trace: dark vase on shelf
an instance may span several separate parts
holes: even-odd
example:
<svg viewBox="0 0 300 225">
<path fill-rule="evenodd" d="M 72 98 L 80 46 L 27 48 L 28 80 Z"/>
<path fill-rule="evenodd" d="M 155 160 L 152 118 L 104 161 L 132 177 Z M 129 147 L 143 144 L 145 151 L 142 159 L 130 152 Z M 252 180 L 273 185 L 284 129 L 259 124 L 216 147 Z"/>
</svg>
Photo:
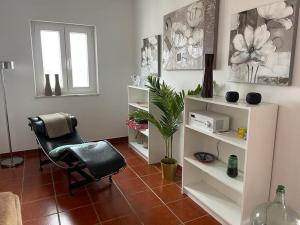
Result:
<svg viewBox="0 0 300 225">
<path fill-rule="evenodd" d="M 238 159 L 236 155 L 230 155 L 228 161 L 227 171 L 227 175 L 232 178 L 234 178 L 238 176 Z"/>
<path fill-rule="evenodd" d="M 53 92 L 52 94 L 52 90 L 50 82 L 49 74 L 45 74 L 45 81 L 46 79 L 45 88 L 45 96 L 52 96 Z"/>
<path fill-rule="evenodd" d="M 246 98 L 246 102 L 249 104 L 256 105 L 260 103 L 262 99 L 262 97 L 260 93 L 252 92 L 251 92 L 247 94 Z"/>
<path fill-rule="evenodd" d="M 203 82 L 201 94 L 201 97 L 206 98 L 212 98 L 213 96 L 213 68 L 214 58 L 214 54 L 205 54 L 205 69 Z"/>
<path fill-rule="evenodd" d="M 234 103 L 238 101 L 239 99 L 239 93 L 234 91 L 229 91 L 226 93 L 226 97 L 225 97 L 227 102 Z"/>
<path fill-rule="evenodd" d="M 59 75 L 57 74 L 55 74 L 55 94 L 56 96 L 60 96 L 61 94 L 61 89 L 59 81 Z"/>
</svg>

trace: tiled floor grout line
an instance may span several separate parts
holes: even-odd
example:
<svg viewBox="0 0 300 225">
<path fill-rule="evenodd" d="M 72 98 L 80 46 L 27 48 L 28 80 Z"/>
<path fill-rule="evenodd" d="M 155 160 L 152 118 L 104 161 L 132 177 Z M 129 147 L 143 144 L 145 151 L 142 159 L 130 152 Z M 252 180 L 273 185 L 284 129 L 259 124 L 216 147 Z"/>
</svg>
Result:
<svg viewBox="0 0 300 225">
<path fill-rule="evenodd" d="M 136 174 L 141 178 L 153 175 L 161 174 L 161 171 L 157 171 L 159 172 L 151 173 L 146 175 L 142 175 L 142 176 L 137 174 L 136 172 Z M 129 168 L 135 172 L 133 168 L 131 167 Z"/>
<path fill-rule="evenodd" d="M 125 200 L 129 206 L 131 210 L 135 215 L 141 224 L 142 225 L 144 224 L 140 218 L 138 214 L 127 198 L 121 189 L 115 181 L 113 180 L 114 185 L 115 185 Z"/>
<path fill-rule="evenodd" d="M 64 213 L 75 210 L 86 207 L 87 206 L 92 206 L 94 212 L 95 212 L 97 219 L 97 225 L 102 225 L 102 223 L 96 210 L 93 202 L 89 192 L 87 188 L 86 185 L 82 191 L 84 190 L 87 194 L 89 198 L 90 202 L 90 204 L 82 205 L 79 206 L 71 209 L 69 210 L 67 210 L 60 212 L 57 205 L 57 209 L 59 220 L 60 225 L 61 225 L 60 213 Z M 55 194 L 56 206 L 58 203 L 57 197 L 63 196 L 69 194 L 63 193 L 57 195 L 55 191 Z M 53 175 L 52 176 L 53 183 L 54 187 L 54 191 L 55 189 L 55 185 Z M 73 194 L 76 195 L 76 193 Z"/>
<path fill-rule="evenodd" d="M 88 204 L 86 204 L 76 207 L 74 207 L 74 208 L 61 211 L 58 212 L 60 213 L 65 213 L 75 210 L 83 208 L 88 206 L 92 206 L 94 204 L 92 203 Z M 76 197 L 76 193 L 74 193 L 74 197 Z"/>
<path fill-rule="evenodd" d="M 201 218 L 203 218 L 209 216 L 209 214 L 204 214 L 206 215 L 203 215 L 199 217 L 186 221 L 184 224 L 195 221 Z"/>
<path fill-rule="evenodd" d="M 152 187 L 148 186 L 152 189 L 157 189 L 163 187 L 170 186 L 175 184 L 176 186 L 176 182 L 172 182 L 174 183 L 169 183 L 158 186 Z M 148 176 L 145 176 L 141 177 L 141 179 L 145 177 L 146 177 Z M 150 174 L 153 175 L 155 174 Z M 177 186 L 180 188 L 178 185 Z M 160 172 L 159 174 L 161 174 Z"/>
<path fill-rule="evenodd" d="M 183 197 L 183 198 L 171 201 L 170 201 L 167 203 L 166 204 L 176 203 L 177 202 L 188 198 L 188 195 L 187 197 Z"/>
<path fill-rule="evenodd" d="M 23 204 L 23 197 L 24 185 L 25 175 L 25 171 L 26 163 L 25 154 L 22 156 L 24 157 L 23 168 L 22 178 L 21 191 L 21 197 L 20 195 L 21 199 L 21 204 Z"/>
<path fill-rule="evenodd" d="M 181 219 L 169 208 L 165 202 L 163 202 L 161 198 L 152 190 L 148 184 L 144 182 L 140 176 L 133 170 L 131 166 L 128 166 L 137 176 L 147 187 L 163 204 L 178 220 L 181 224 L 184 224 L 182 220 L 181 222 Z M 155 169 L 159 170 L 158 168 Z M 150 173 L 149 175 L 151 175 Z M 154 206 L 153 208 L 155 208 Z"/>
<path fill-rule="evenodd" d="M 55 185 L 54 181 L 53 172 L 52 165 L 50 165 L 50 171 L 52 182 L 52 184 L 54 192 L 54 196 L 56 208 L 58 219 L 59 225 L 63 225 L 61 223 L 60 215 L 58 207 L 58 203 L 57 198 Z"/>
<path fill-rule="evenodd" d="M 104 221 L 102 222 L 105 223 L 111 222 L 115 220 L 125 218 L 129 215 L 131 214 L 126 214 L 124 215 L 115 217 Z M 144 225 L 142 223 L 141 221 L 141 225 Z"/>
<path fill-rule="evenodd" d="M 98 214 L 98 213 L 95 207 L 95 203 L 94 203 L 90 194 L 87 188 L 88 187 L 85 187 L 85 191 L 87 192 L 89 199 L 92 204 L 92 207 L 96 215 L 99 225 L 102 225 L 102 222 L 99 215 Z"/>
<path fill-rule="evenodd" d="M 25 174 L 26 164 L 27 158 L 25 158 L 25 153 L 24 155 L 24 165 L 23 169 L 22 186 L 22 197 L 23 197 L 24 186 Z M 28 204 L 40 201 L 44 199 L 46 199 L 52 196 L 48 196 L 48 197 L 38 199 L 33 201 L 23 202 L 23 199 L 22 199 L 21 204 Z M 49 216 L 54 215 L 56 214 L 58 217 L 59 220 L 58 208 L 57 207 L 57 202 L 55 198 L 56 209 L 57 213 L 55 213 L 49 214 L 45 216 L 42 217 L 46 217 Z M 54 182 L 53 182 L 54 180 L 52 174 L 52 167 L 50 167 L 50 171 L 52 182 L 52 183 L 54 187 Z M 26 221 L 36 220 L 37 218 L 33 219 L 27 220 Z M 55 196 L 55 189 L 53 186 L 54 191 L 54 198 Z M 49 184 L 45 184 L 45 185 L 49 185 L 50 183 Z M 61 225 L 60 223 L 60 219 L 59 222 L 60 225 Z M 24 220 L 23 222 L 25 222 Z"/>
<path fill-rule="evenodd" d="M 47 199 L 51 198 L 53 196 L 46 196 L 48 197 L 39 198 L 35 200 L 31 201 L 22 202 L 22 204 L 29 204 L 41 201 Z"/>
</svg>

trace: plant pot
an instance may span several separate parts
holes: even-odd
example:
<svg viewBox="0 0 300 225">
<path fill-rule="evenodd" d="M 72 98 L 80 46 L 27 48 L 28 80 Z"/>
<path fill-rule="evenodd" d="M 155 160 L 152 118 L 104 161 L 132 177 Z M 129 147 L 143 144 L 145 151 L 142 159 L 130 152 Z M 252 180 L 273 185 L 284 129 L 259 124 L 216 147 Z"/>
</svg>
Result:
<svg viewBox="0 0 300 225">
<path fill-rule="evenodd" d="M 161 162 L 162 174 L 162 178 L 170 181 L 174 181 L 175 179 L 177 168 L 177 163 L 175 164 L 166 164 Z"/>
</svg>

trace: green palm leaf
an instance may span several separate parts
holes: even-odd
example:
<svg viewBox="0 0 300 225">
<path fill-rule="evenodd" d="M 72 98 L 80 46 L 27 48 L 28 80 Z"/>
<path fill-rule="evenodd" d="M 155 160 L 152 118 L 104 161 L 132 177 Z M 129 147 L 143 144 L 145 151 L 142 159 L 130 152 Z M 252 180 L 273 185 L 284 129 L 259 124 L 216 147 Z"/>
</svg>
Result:
<svg viewBox="0 0 300 225">
<path fill-rule="evenodd" d="M 169 162 L 174 162 L 172 154 L 173 140 L 173 136 L 178 130 L 182 122 L 181 119 L 181 115 L 184 109 L 184 102 L 185 92 L 181 91 L 178 93 L 164 82 L 165 81 L 161 82 L 159 78 L 153 76 L 149 76 L 148 81 L 149 85 L 146 86 L 149 88 L 150 93 L 151 101 L 161 112 L 160 118 L 156 118 L 151 114 L 147 112 L 143 111 L 137 111 L 130 114 L 132 116 L 137 120 L 147 120 L 151 123 L 158 129 L 162 136 L 165 141 L 166 147 L 166 158 L 170 159 Z M 199 84 L 196 89 L 192 91 L 188 91 L 188 95 L 194 95 L 199 94 L 201 90 L 201 86 Z"/>
</svg>

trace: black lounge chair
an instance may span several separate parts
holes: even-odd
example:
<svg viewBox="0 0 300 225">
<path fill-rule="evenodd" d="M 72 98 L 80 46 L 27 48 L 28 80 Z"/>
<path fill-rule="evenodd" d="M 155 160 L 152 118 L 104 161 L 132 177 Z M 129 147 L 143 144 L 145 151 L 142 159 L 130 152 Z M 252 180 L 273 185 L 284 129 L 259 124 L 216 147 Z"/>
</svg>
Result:
<svg viewBox="0 0 300 225">
<path fill-rule="evenodd" d="M 125 168 L 126 162 L 123 156 L 107 141 L 96 142 L 91 148 L 81 149 L 71 148 L 73 147 L 68 148 L 55 157 L 50 155 L 50 151 L 60 146 L 73 145 L 79 145 L 85 143 L 76 131 L 77 121 L 76 117 L 71 116 L 71 122 L 73 129 L 72 133 L 52 139 L 48 137 L 44 123 L 39 117 L 29 117 L 29 126 L 34 133 L 39 146 L 40 170 L 42 170 L 42 166 L 51 163 L 65 170 L 67 174 L 70 194 L 72 195 L 72 190 L 83 186 L 94 181 L 98 181 L 103 178 L 108 177 L 111 183 L 112 181 L 112 175 L 116 174 Z M 79 173 L 83 179 L 77 180 L 72 179 L 72 173 Z M 48 159 L 43 159 L 42 152 L 46 155 Z"/>
</svg>

